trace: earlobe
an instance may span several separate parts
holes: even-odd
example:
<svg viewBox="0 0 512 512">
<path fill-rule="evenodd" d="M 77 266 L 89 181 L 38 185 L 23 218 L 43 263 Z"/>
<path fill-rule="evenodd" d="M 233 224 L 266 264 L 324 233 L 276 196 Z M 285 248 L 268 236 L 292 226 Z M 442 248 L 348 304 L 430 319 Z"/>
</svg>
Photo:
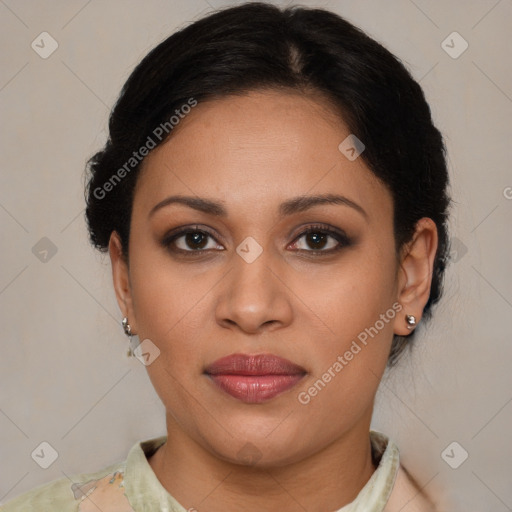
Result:
<svg viewBox="0 0 512 512">
<path fill-rule="evenodd" d="M 127 317 L 133 330 L 135 330 L 135 319 L 132 304 L 131 290 L 128 266 L 126 259 L 123 253 L 121 240 L 117 231 L 112 231 L 109 242 L 109 253 L 111 262 L 113 283 L 118 304 L 124 317 Z"/>
<path fill-rule="evenodd" d="M 395 334 L 405 336 L 411 333 L 419 322 L 430 294 L 434 263 L 438 242 L 437 228 L 433 220 L 429 218 L 422 218 L 417 222 L 415 232 L 412 239 L 404 248 L 401 258 L 398 280 L 399 284 L 398 299 L 403 308 L 403 313 L 396 316 L 394 330 Z"/>
</svg>

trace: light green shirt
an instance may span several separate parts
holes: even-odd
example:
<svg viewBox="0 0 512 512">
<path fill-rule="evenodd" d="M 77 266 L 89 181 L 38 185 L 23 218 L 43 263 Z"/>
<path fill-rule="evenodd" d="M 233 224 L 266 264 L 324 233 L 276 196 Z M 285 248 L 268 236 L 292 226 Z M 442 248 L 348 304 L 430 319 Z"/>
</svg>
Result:
<svg viewBox="0 0 512 512">
<path fill-rule="evenodd" d="M 180 512 L 194 512 L 194 508 L 186 509 L 175 500 L 161 484 L 149 464 L 148 459 L 166 440 L 167 436 L 136 442 L 130 450 L 125 461 L 111 465 L 97 472 L 79 474 L 70 479 L 64 478 L 41 485 L 17 497 L 0 507 L 0 512 L 99 512 Z M 377 469 L 353 501 L 335 512 L 383 512 L 393 489 L 399 468 L 399 452 L 395 443 L 383 434 L 372 430 L 370 436 L 373 459 L 379 461 Z"/>
</svg>

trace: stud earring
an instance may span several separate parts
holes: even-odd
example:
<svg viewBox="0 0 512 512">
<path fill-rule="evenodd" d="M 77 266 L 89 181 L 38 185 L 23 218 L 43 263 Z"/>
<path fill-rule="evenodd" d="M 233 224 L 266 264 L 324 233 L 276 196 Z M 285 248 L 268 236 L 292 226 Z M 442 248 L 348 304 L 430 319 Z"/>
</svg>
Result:
<svg viewBox="0 0 512 512">
<path fill-rule="evenodd" d="M 129 349 L 126 356 L 130 357 L 134 356 L 134 354 L 132 344 L 132 338 L 133 334 L 132 333 L 130 324 L 128 323 L 128 319 L 129 318 L 125 317 L 122 320 L 122 324 L 125 335 L 129 337 Z"/>
<path fill-rule="evenodd" d="M 417 320 L 416 322 L 416 317 L 413 315 L 406 315 L 405 318 L 407 326 L 407 329 L 412 330 L 416 326 Z"/>
<path fill-rule="evenodd" d="M 122 320 L 122 324 L 124 331 L 125 335 L 130 336 L 131 336 L 131 326 L 129 325 L 127 317 L 124 317 Z"/>
</svg>

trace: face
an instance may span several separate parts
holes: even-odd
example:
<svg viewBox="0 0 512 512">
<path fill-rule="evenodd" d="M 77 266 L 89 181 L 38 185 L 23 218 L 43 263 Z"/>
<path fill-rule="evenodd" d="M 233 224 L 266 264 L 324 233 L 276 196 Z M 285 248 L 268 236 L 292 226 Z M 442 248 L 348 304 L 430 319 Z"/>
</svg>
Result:
<svg viewBox="0 0 512 512">
<path fill-rule="evenodd" d="M 129 266 L 113 258 L 116 289 L 122 309 L 140 340 L 149 339 L 161 352 L 146 369 L 175 429 L 215 456 L 234 462 L 252 457 L 258 464 L 281 465 L 307 458 L 356 428 L 368 429 L 375 394 L 387 361 L 394 332 L 399 332 L 406 312 L 399 303 L 407 279 L 397 257 L 393 232 L 393 203 L 389 191 L 367 168 L 361 157 L 351 161 L 337 148 L 351 132 L 322 99 L 289 93 L 257 92 L 198 104 L 179 125 L 167 142 L 155 149 L 145 160 L 135 190 L 129 248 Z"/>
</svg>

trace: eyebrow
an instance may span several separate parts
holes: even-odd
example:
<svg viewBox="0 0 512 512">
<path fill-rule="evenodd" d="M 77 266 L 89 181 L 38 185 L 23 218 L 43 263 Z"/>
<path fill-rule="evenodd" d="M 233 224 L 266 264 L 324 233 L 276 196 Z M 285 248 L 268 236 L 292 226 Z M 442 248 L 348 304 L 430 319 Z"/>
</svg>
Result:
<svg viewBox="0 0 512 512">
<path fill-rule="evenodd" d="M 335 194 L 322 194 L 311 196 L 298 196 L 287 200 L 280 204 L 279 209 L 281 216 L 288 216 L 298 212 L 304 211 L 318 205 L 340 205 L 347 206 L 355 210 L 367 219 L 369 214 L 358 204 L 344 196 Z M 227 212 L 224 203 L 204 198 L 191 196 L 175 195 L 167 198 L 161 201 L 154 206 L 149 213 L 149 217 L 162 208 L 172 204 L 181 204 L 202 212 L 208 214 L 219 217 L 227 217 Z"/>
</svg>

